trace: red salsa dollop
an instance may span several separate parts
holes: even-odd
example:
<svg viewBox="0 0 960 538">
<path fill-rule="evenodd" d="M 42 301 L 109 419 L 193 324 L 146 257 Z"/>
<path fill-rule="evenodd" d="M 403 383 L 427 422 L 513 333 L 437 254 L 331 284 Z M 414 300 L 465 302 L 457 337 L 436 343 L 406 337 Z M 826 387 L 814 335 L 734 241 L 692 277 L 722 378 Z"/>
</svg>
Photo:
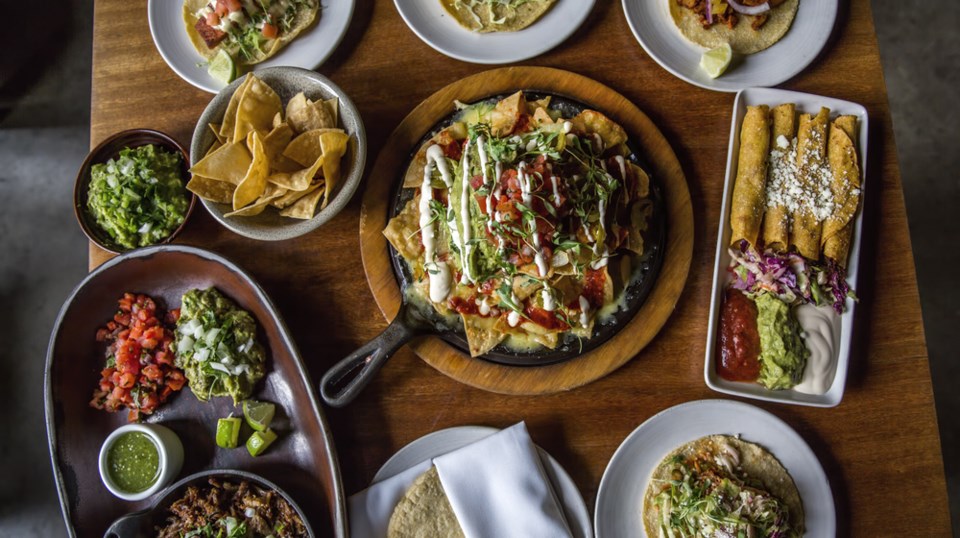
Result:
<svg viewBox="0 0 960 538">
<path fill-rule="evenodd" d="M 725 379 L 732 381 L 755 381 L 759 375 L 760 367 L 759 361 L 760 343 L 757 321 L 758 311 L 754 302 L 740 290 L 728 289 L 721 306 L 720 333 L 721 358 L 717 366 L 717 373 Z"/>
</svg>

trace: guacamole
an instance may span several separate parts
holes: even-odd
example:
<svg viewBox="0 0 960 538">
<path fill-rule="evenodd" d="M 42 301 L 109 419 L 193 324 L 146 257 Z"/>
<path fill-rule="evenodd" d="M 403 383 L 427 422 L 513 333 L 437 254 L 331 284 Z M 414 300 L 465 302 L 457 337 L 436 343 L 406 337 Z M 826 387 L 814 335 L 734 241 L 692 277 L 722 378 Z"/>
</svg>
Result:
<svg viewBox="0 0 960 538">
<path fill-rule="evenodd" d="M 758 311 L 757 323 L 760 336 L 760 373 L 757 381 L 770 390 L 788 389 L 796 385 L 801 381 L 809 352 L 800 335 L 801 329 L 799 323 L 792 314 L 788 305 L 772 294 L 761 293 L 756 296 L 755 301 Z"/>
<path fill-rule="evenodd" d="M 183 296 L 180 317 L 177 323 L 176 364 L 184 370 L 192 392 L 202 401 L 219 396 L 231 396 L 235 403 L 250 396 L 256 383 L 265 376 L 265 350 L 256 340 L 256 323 L 250 313 L 239 308 L 214 287 L 203 290 L 190 290 Z"/>
<path fill-rule="evenodd" d="M 171 235 L 184 221 L 189 205 L 189 199 L 181 177 L 182 158 L 179 153 L 170 152 L 156 145 L 147 145 L 138 147 L 122 149 L 117 157 L 92 167 L 86 206 L 97 225 L 119 246 L 128 249 L 156 244 Z"/>
</svg>

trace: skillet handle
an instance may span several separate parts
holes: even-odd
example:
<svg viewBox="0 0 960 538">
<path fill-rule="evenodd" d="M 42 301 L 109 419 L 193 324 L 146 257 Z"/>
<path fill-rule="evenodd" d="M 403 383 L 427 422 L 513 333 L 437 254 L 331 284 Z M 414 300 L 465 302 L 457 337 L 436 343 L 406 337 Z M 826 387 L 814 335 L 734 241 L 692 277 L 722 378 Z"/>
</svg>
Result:
<svg viewBox="0 0 960 538">
<path fill-rule="evenodd" d="M 421 332 L 408 324 L 406 313 L 407 305 L 403 304 L 396 317 L 381 334 L 346 357 L 330 368 L 322 377 L 319 388 L 323 400 L 332 407 L 339 408 L 349 404 L 370 382 L 386 361 L 402 346 Z"/>
</svg>

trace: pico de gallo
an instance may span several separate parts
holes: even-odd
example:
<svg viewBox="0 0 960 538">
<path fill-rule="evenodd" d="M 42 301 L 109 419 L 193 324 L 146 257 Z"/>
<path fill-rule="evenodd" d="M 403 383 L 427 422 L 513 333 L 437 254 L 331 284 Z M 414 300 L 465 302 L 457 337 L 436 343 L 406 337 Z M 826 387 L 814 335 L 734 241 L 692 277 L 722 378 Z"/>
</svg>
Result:
<svg viewBox="0 0 960 538">
<path fill-rule="evenodd" d="M 183 372 L 175 366 L 173 328 L 179 316 L 179 308 L 165 313 L 159 309 L 155 300 L 144 294 L 124 293 L 118 302 L 118 310 L 110 321 L 96 332 L 96 340 L 107 344 L 105 351 L 105 364 L 100 373 L 101 378 L 90 403 L 93 408 L 116 412 L 126 408 L 129 422 L 135 422 L 152 413 L 174 393 L 182 389 L 186 381 Z"/>
</svg>

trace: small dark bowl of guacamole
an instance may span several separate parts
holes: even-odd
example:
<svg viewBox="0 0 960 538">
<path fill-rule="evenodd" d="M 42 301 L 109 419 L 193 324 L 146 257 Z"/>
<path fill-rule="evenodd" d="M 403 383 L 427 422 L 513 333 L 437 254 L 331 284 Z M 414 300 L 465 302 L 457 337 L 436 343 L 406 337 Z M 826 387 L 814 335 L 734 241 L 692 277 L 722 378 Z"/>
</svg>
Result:
<svg viewBox="0 0 960 538">
<path fill-rule="evenodd" d="M 171 242 L 182 230 L 196 204 L 196 197 L 185 188 L 189 175 L 189 156 L 186 150 L 173 138 L 161 132 L 147 129 L 134 129 L 121 132 L 107 138 L 89 153 L 78 172 L 74 193 L 75 212 L 79 223 L 86 236 L 100 247 L 114 253 L 121 253 L 141 247 Z"/>
</svg>

